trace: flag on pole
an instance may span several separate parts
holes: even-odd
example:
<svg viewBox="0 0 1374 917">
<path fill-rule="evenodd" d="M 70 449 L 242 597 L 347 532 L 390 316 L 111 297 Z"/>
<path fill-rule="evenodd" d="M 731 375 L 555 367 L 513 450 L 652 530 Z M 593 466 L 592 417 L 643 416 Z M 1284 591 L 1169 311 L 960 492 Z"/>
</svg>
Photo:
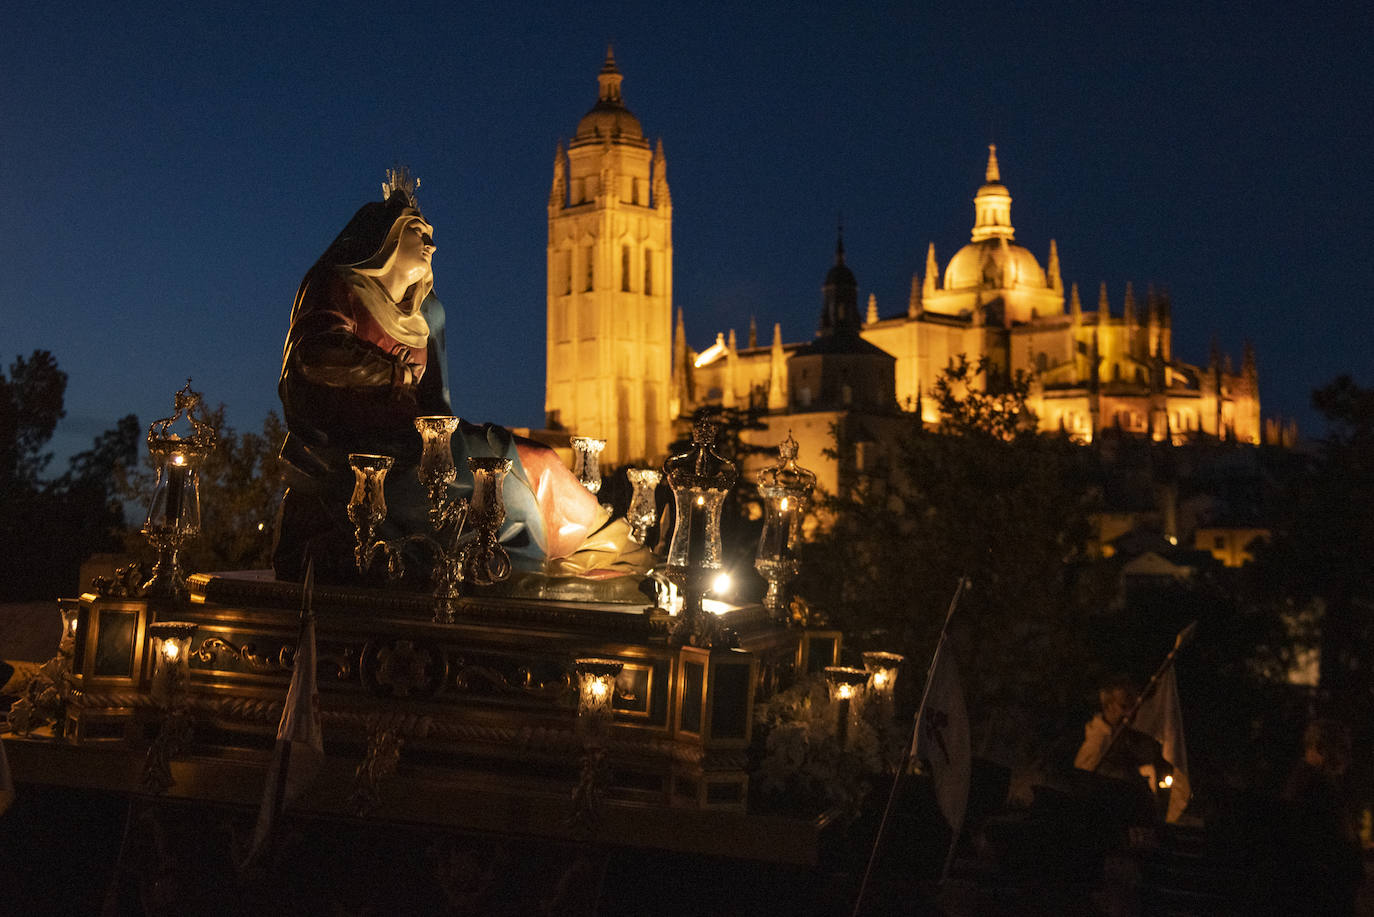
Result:
<svg viewBox="0 0 1374 917">
<path fill-rule="evenodd" d="M 252 861 L 263 851 L 279 814 L 287 804 L 299 797 L 318 771 L 323 761 L 322 737 L 316 676 L 316 651 L 315 618 L 309 607 L 313 588 L 313 561 L 308 567 L 305 581 L 301 626 L 291 679 L 278 729 L 276 743 L 257 822 L 244 865 Z"/>
<path fill-rule="evenodd" d="M 4 813 L 12 803 L 15 795 L 12 777 L 8 763 L 3 741 L 0 741 L 0 814 Z"/>
<path fill-rule="evenodd" d="M 1188 776 L 1188 761 L 1175 670 L 1171 665 L 1157 683 L 1153 692 L 1141 702 L 1133 720 L 1132 727 L 1151 736 L 1162 745 L 1162 756 L 1173 768 L 1166 821 L 1175 822 L 1186 808 L 1191 792 Z"/>
<path fill-rule="evenodd" d="M 957 835 L 962 827 L 971 777 L 970 729 L 955 659 L 942 639 L 936 651 L 913 737 L 912 756 L 926 761 L 934 783 L 935 794 L 942 814 Z"/>
</svg>

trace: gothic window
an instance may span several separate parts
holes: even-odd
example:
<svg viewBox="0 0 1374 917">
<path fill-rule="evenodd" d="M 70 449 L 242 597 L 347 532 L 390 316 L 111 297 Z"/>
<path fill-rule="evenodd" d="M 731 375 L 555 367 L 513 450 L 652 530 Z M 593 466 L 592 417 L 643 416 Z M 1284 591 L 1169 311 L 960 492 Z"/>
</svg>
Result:
<svg viewBox="0 0 1374 917">
<path fill-rule="evenodd" d="M 571 250 L 566 250 L 559 253 L 560 269 L 560 273 L 562 284 L 562 292 L 565 296 L 572 292 L 572 254 Z"/>
<path fill-rule="evenodd" d="M 622 291 L 627 292 L 631 292 L 630 266 L 631 264 L 631 248 L 627 245 L 622 247 Z"/>
<path fill-rule="evenodd" d="M 585 290 L 590 293 L 594 288 L 594 259 L 593 255 L 594 251 L 593 247 L 589 246 L 585 250 Z"/>
<path fill-rule="evenodd" d="M 1036 353 L 1035 363 L 1036 371 L 1040 373 L 1044 373 L 1047 370 L 1048 362 L 1047 354 L 1043 352 Z"/>
<path fill-rule="evenodd" d="M 652 251 L 646 249 L 644 256 L 644 269 L 643 292 L 646 296 L 653 294 L 653 265 L 654 255 Z"/>
</svg>

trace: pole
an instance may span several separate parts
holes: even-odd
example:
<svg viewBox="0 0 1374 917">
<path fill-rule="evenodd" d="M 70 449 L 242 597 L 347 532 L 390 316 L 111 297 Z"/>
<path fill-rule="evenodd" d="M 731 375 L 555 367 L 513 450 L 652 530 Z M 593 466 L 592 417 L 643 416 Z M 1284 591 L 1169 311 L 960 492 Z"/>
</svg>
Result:
<svg viewBox="0 0 1374 917">
<path fill-rule="evenodd" d="M 1145 687 L 1135 698 L 1131 706 L 1122 719 L 1120 725 L 1116 728 L 1093 769 L 1095 774 L 1130 724 L 1146 699 L 1150 696 L 1159 682 L 1173 664 L 1179 652 L 1194 638 L 1198 626 L 1195 619 L 1176 635 L 1175 643 Z"/>
<path fill-rule="evenodd" d="M 916 738 L 915 730 L 918 724 L 914 720 L 912 740 L 907 744 L 900 763 L 896 770 L 883 813 L 852 913 L 852 917 L 858 917 L 875 863 L 878 851 L 895 797 L 899 781 L 909 765 Z M 968 582 L 968 575 L 962 575 L 959 581 L 947 611 L 935 652 L 932 656 L 923 690 L 921 703 L 918 707 L 917 718 L 924 707 L 930 689 L 931 675 L 947 636 L 950 622 L 962 594 Z M 950 857 L 947 857 L 941 882 L 948 871 Z M 957 829 L 950 850 L 957 843 L 958 833 Z"/>
</svg>

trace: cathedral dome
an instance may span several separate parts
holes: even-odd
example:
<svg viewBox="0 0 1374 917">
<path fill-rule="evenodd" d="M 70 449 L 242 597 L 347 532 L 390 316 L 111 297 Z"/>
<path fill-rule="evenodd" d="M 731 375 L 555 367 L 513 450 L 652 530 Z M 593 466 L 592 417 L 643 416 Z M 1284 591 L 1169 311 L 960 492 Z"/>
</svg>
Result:
<svg viewBox="0 0 1374 917">
<path fill-rule="evenodd" d="M 640 122 L 623 103 L 620 87 L 623 78 L 616 65 L 611 49 L 608 47 L 606 59 L 598 76 L 599 90 L 598 101 L 579 122 L 573 142 L 603 141 L 626 142 L 647 146 Z"/>
<path fill-rule="evenodd" d="M 946 267 L 943 290 L 980 289 L 1003 289 L 1017 286 L 1047 288 L 1046 274 L 1030 251 L 1013 243 L 1014 231 L 1010 217 L 1011 196 L 1006 186 L 1001 183 L 995 145 L 989 145 L 989 154 L 985 174 L 985 182 L 975 195 L 975 223 L 972 234 L 972 241 L 957 252 Z"/>
<path fill-rule="evenodd" d="M 976 288 L 1009 288 L 1015 286 L 1047 287 L 1046 274 L 1032 253 L 1023 247 L 1006 241 L 1002 238 L 987 238 L 964 246 L 951 259 L 945 270 L 943 289 L 950 290 Z"/>
</svg>

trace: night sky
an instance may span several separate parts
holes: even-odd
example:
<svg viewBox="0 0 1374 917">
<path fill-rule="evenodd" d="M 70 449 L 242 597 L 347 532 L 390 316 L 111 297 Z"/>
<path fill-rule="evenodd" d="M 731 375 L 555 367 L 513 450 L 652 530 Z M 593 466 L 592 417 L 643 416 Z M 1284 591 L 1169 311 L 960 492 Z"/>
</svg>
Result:
<svg viewBox="0 0 1374 917">
<path fill-rule="evenodd" d="M 941 265 L 967 240 L 989 141 L 997 144 L 1017 237 L 1044 264 L 1051 237 L 1057 239 L 1066 283 L 1078 282 L 1090 309 L 1104 280 L 1119 314 L 1125 281 L 1168 287 L 1173 297 L 1175 354 L 1205 364 L 1212 335 L 1238 360 L 1245 338 L 1257 347 L 1263 414 L 1296 416 L 1305 435 L 1321 433 L 1308 393 L 1342 371 L 1374 386 L 1372 90 L 1366 45 L 1374 24 L 1368 4 L 1005 4 L 866 4 L 851 12 L 835 4 L 331 4 L 306 11 L 269 4 L 25 4 L 7 12 L 0 41 L 0 162 L 7 193 L 0 217 L 10 268 L 0 274 L 3 362 L 45 347 L 70 375 L 66 416 L 53 445 L 63 457 L 131 411 L 145 424 L 169 412 L 172 393 L 187 377 L 241 429 L 256 429 L 272 407 L 290 304 L 301 276 L 361 203 L 377 197 L 385 168 L 403 162 L 422 178 L 419 200 L 436 229 L 436 289 L 448 309 L 455 412 L 471 420 L 540 426 L 543 407 L 546 210 L 554 148 L 592 104 L 606 43 L 613 40 L 627 105 L 665 146 L 674 207 L 675 297 L 697 349 L 732 326 L 743 341 L 752 314 L 765 340 L 778 320 L 788 341 L 812 335 L 841 210 L 849 263 L 884 315 L 904 310 L 911 276 L 933 240 Z"/>
</svg>

